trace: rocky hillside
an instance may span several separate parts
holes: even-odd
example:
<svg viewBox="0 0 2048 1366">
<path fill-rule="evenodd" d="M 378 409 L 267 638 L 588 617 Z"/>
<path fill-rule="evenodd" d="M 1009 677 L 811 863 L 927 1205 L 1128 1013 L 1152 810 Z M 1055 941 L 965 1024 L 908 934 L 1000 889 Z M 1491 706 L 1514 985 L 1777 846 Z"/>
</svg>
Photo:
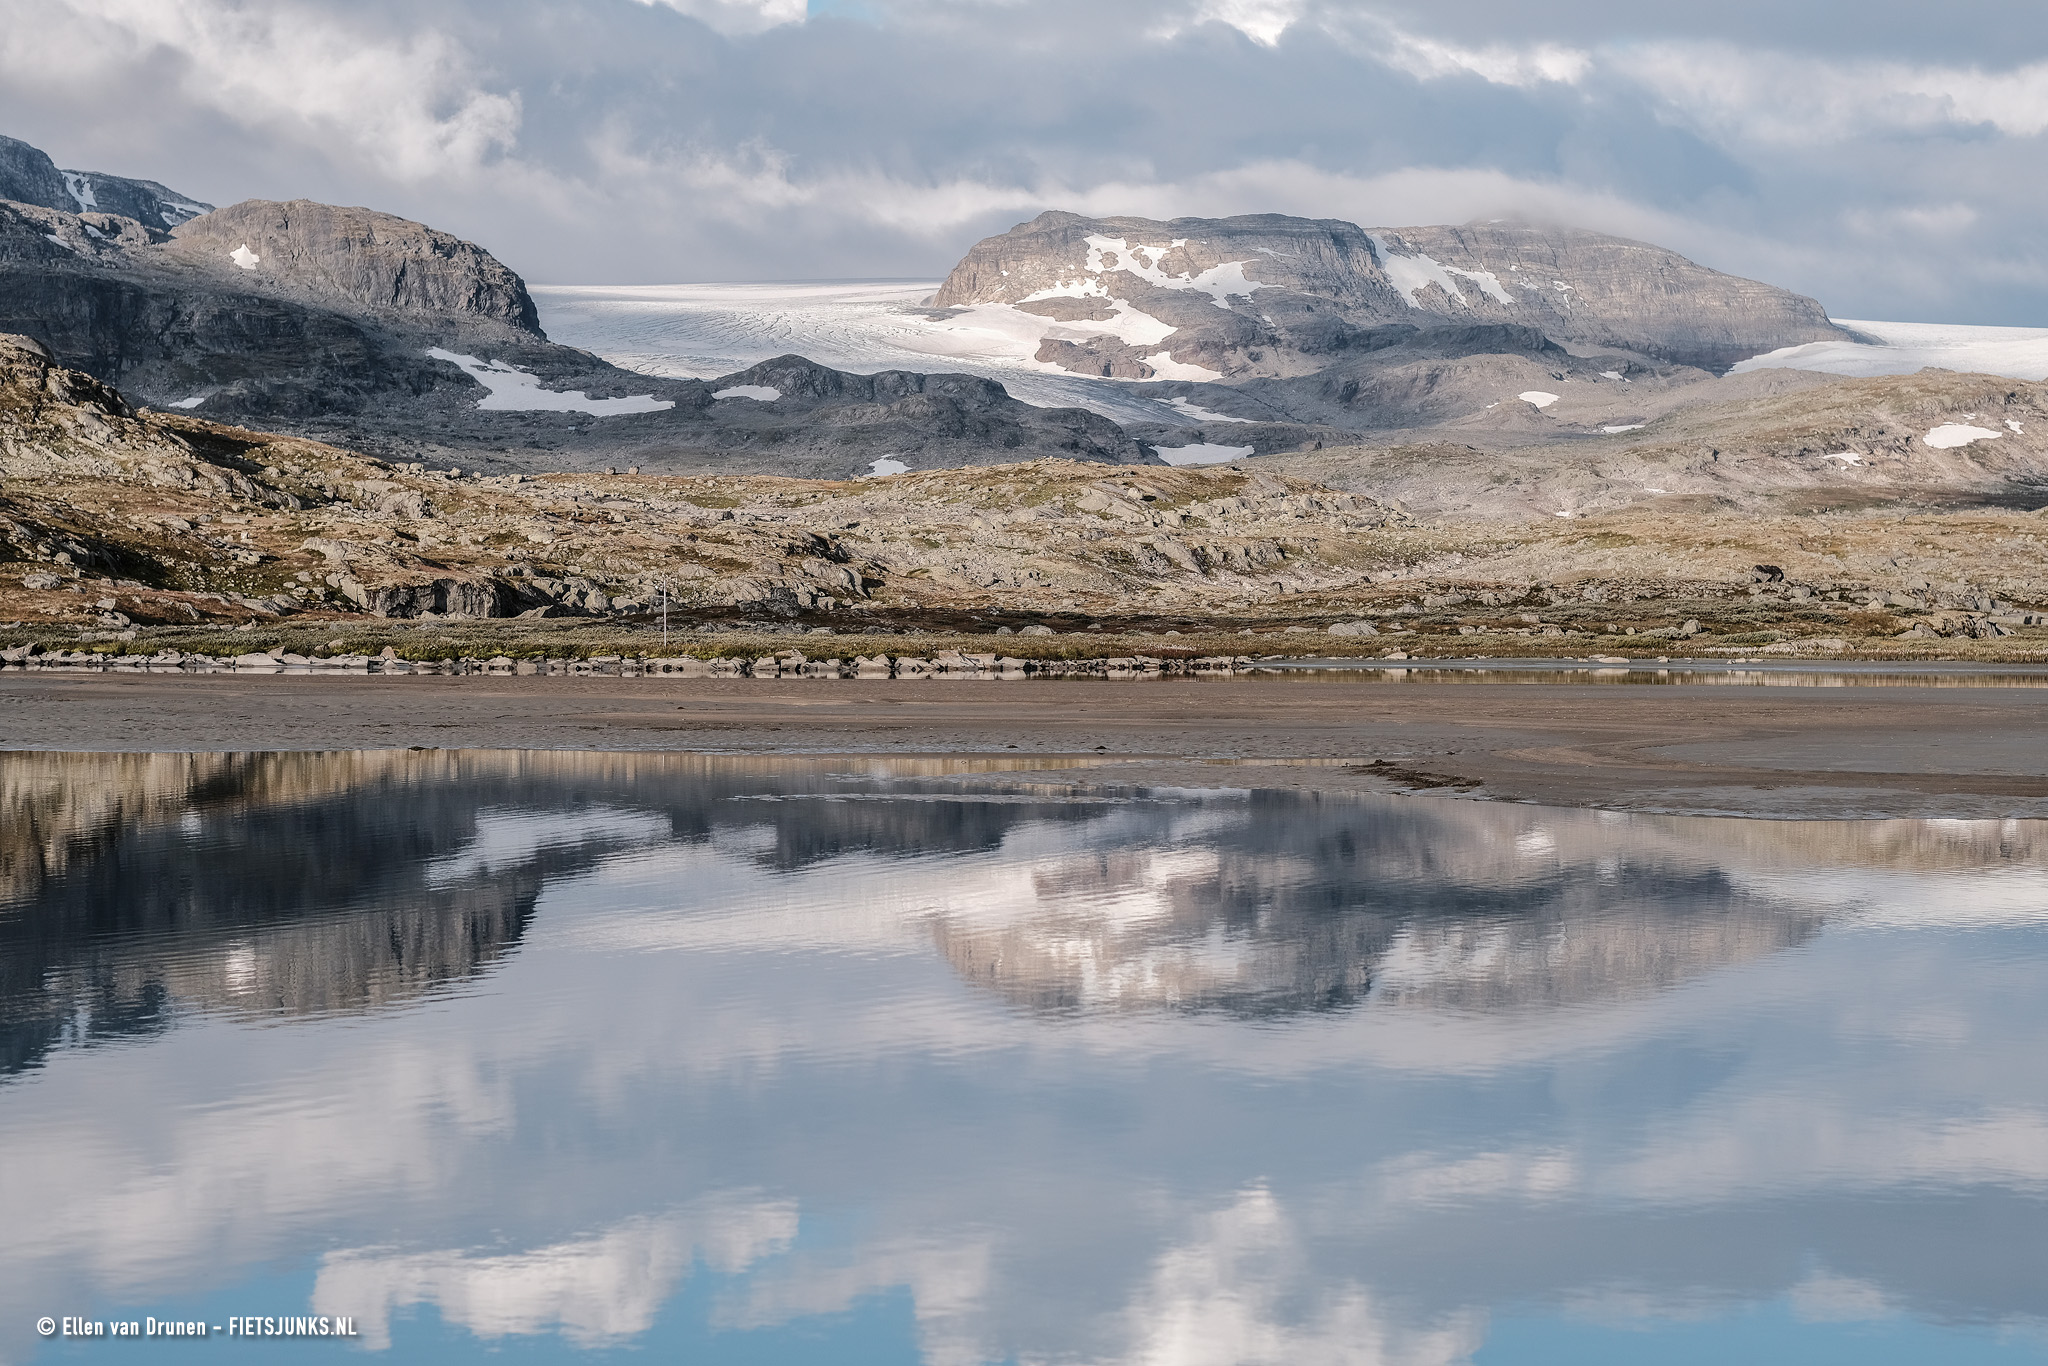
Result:
<svg viewBox="0 0 2048 1366">
<path fill-rule="evenodd" d="M 123 216 L 159 230 L 172 228 L 214 208 L 153 181 L 114 176 L 98 172 L 59 169 L 45 152 L 17 139 L 0 136 L 0 198 L 52 209 Z"/>
<path fill-rule="evenodd" d="M 0 201 L 0 331 L 30 336 L 63 364 L 118 386 L 141 404 L 347 444 L 400 460 L 508 471 L 642 466 L 650 471 L 758 473 L 847 477 L 873 469 L 930 469 L 1050 456 L 1109 463 L 1159 462 L 1111 421 L 1078 409 L 1041 409 L 1013 400 L 998 383 L 962 375 L 848 374 L 787 356 L 714 381 L 647 379 L 545 338 L 523 280 L 482 248 L 422 224 L 359 208 L 250 200 L 162 228 L 116 212 L 76 212 L 58 199 L 63 177 L 36 148 L 0 143 L 0 189 L 23 197 Z"/>
<path fill-rule="evenodd" d="M 1420 515 L 1498 518 L 1584 517 L 1625 508 L 1675 507 L 1818 512 L 1894 507 L 1904 510 L 2007 506 L 2031 510 L 2048 504 L 2048 385 L 1928 369 L 1910 377 L 1838 378 L 1784 371 L 1732 376 L 1684 391 L 1635 394 L 1636 422 L 1603 432 L 1597 424 L 1613 415 L 1613 397 L 1597 386 L 1563 386 L 1555 418 L 1524 404 L 1484 422 L 1444 429 L 1444 439 L 1379 447 L 1341 446 L 1269 457 L 1270 467 L 1392 500 Z M 1537 431 L 1522 445 L 1502 439 L 1546 423 L 1571 431 L 1575 440 Z"/>
<path fill-rule="evenodd" d="M 496 616 L 525 612 L 589 614 L 642 610 L 663 585 L 681 606 L 784 615 L 877 602 L 951 606 L 1022 591 L 1043 602 L 1117 601 L 1154 593 L 1163 577 L 1185 577 L 1197 598 L 1219 601 L 1367 581 L 1373 550 L 1360 536 L 1390 521 L 1373 500 L 1235 471 L 1180 471 L 1153 466 L 1106 480 L 1101 465 L 1060 461 L 842 483 L 578 475 L 478 477 L 394 466 L 325 445 L 131 408 L 118 393 L 21 338 L 0 338 L 0 560 L 0 599 L 23 617 L 63 617 L 102 600 L 78 595 L 99 579 L 117 587 L 95 610 L 112 622 L 274 618 L 283 613 Z"/>
<path fill-rule="evenodd" d="M 523 279 L 478 246 L 418 223 L 363 208 L 342 208 L 300 199 L 283 204 L 254 199 L 197 217 L 173 229 L 174 254 L 197 263 L 235 267 L 270 291 L 401 318 L 446 317 L 487 320 L 544 339 Z"/>
<path fill-rule="evenodd" d="M 562 618 L 648 624 L 664 593 L 680 626 L 796 622 L 844 631 L 1084 633 L 1088 629 L 1243 633 L 1314 632 L 1318 640 L 1228 641 L 1229 651 L 1449 649 L 1637 648 L 1840 650 L 1869 637 L 1984 641 L 2019 634 L 2015 646 L 2038 649 L 2048 591 L 2040 514 L 1991 504 L 1913 515 L 1870 495 L 1824 507 L 1784 497 L 1750 510 L 1711 495 L 1661 496 L 1566 519 L 1417 518 L 1370 493 L 1331 488 L 1284 467 L 1114 467 L 1057 459 L 848 481 L 589 473 L 481 475 L 371 459 L 329 445 L 132 408 L 120 394 L 20 338 L 0 339 L 0 608 L 14 636 L 60 627 L 126 639 L 139 630 L 233 623 L 331 631 L 373 619 Z M 1899 420 L 1920 421 L 1931 397 L 1880 396 Z M 1879 399 L 1865 396 L 1825 420 L 1867 425 Z M 1893 429 L 1867 430 L 1873 464 Z M 1769 429 L 1793 440 L 1791 407 Z M 2000 411 L 2039 411 L 2032 393 Z M 1811 427 L 1808 439 L 1835 440 L 1839 427 Z"/>
<path fill-rule="evenodd" d="M 1127 378 L 1237 382 L 1312 374 L 1350 355 L 1382 349 L 1388 325 L 1426 332 L 1475 326 L 1526 330 L 1517 350 L 1544 338 L 1575 350 L 1610 349 L 1668 363 L 1716 370 L 1775 347 L 1842 336 L 1817 302 L 1779 288 L 1715 272 L 1658 247 L 1581 230 L 1498 223 L 1367 231 L 1351 223 L 1270 215 L 1159 221 L 1050 213 L 974 245 L 933 298 L 936 307 L 1003 306 L 1047 320 L 1038 358 L 1075 372 Z"/>
</svg>

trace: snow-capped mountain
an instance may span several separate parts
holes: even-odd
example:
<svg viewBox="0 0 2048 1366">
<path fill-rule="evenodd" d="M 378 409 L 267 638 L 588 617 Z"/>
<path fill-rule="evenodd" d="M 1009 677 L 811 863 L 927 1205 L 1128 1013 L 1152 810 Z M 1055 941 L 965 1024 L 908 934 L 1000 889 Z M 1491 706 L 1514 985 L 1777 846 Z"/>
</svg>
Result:
<svg viewBox="0 0 2048 1366">
<path fill-rule="evenodd" d="M 1657 361 L 1717 370 L 1779 347 L 1845 339 L 1818 302 L 1777 287 L 1713 271 L 1656 246 L 1591 232 L 1507 222 L 1370 230 L 1343 221 L 1257 215 L 1220 219 L 1089 218 L 1050 212 L 973 246 L 936 293 L 934 306 L 1012 311 L 1041 320 L 1037 358 L 1076 373 L 1128 378 L 1236 383 L 1304 375 L 1390 343 L 1383 329 L 1522 328 L 1567 348 L 1619 350 Z"/>
<path fill-rule="evenodd" d="M 75 213 L 107 213 L 129 218 L 154 229 L 169 230 L 214 208 L 156 182 L 111 175 L 99 172 L 60 169 L 46 153 L 24 142 L 0 135 L 0 198 Z"/>
</svg>

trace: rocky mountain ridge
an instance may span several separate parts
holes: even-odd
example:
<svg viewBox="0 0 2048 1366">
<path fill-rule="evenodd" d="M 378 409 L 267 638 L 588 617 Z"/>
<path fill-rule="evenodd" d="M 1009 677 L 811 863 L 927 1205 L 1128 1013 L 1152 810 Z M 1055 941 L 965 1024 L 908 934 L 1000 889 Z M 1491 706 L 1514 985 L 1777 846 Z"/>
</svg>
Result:
<svg viewBox="0 0 2048 1366">
<path fill-rule="evenodd" d="M 229 263 L 275 292 L 400 317 L 436 316 L 483 320 L 545 340 L 524 280 L 481 248 L 433 228 L 369 209 L 338 207 L 301 199 L 285 203 L 251 200 L 193 218 L 171 230 L 173 254 L 194 262 Z"/>
<path fill-rule="evenodd" d="M 127 217 L 157 230 L 171 229 L 214 208 L 156 182 L 87 171 L 61 170 L 45 152 L 19 140 L 0 135 L 0 199 L 83 214 L 108 214 Z"/>
<path fill-rule="evenodd" d="M 522 278 L 481 248 L 428 226 L 369 210 L 298 201 L 241 203 L 162 229 L 127 216 L 0 200 L 0 331 L 31 336 L 65 364 L 122 387 L 143 403 L 368 447 L 396 458 L 509 469 L 642 467 L 851 476 L 882 462 L 919 469 L 1048 456 L 1122 464 L 1158 461 L 1111 422 L 1079 409 L 1040 409 L 1014 400 L 996 383 L 959 375 L 850 375 L 787 356 L 714 381 L 647 380 L 546 338 Z M 51 198 L 48 157 L 15 143 L 24 171 L 7 184 Z"/>
<path fill-rule="evenodd" d="M 804 628 L 891 635 L 926 630 L 1082 637 L 1046 646 L 1068 660 L 1133 653 L 1083 633 L 1106 623 L 1153 636 L 1141 652 L 1228 653 L 1576 648 L 1845 651 L 1858 638 L 1985 641 L 2021 633 L 2017 648 L 2036 649 L 2048 626 L 2039 514 L 1984 504 L 1934 516 L 1853 499 L 1829 512 L 1773 494 L 1747 508 L 1702 495 L 1660 498 L 1566 519 L 1419 518 L 1383 498 L 1271 468 L 1116 467 L 1057 459 L 848 481 L 582 473 L 483 475 L 371 459 L 328 445 L 141 409 L 24 339 L 0 339 L 0 607 L 17 654 L 55 630 L 114 640 L 217 623 L 315 632 L 298 650 L 365 621 L 528 617 L 517 629 L 550 630 L 550 618 L 605 619 L 645 633 L 660 601 L 716 651 L 718 631 Z M 2005 411 L 2048 412 L 2048 399 L 2030 389 Z"/>
<path fill-rule="evenodd" d="M 1376 349 L 1373 329 L 1390 324 L 1432 329 L 1491 325 L 1527 328 L 1569 349 L 1624 351 L 1666 363 L 1716 370 L 1775 347 L 1842 336 L 1817 302 L 1786 290 L 1709 270 L 1660 247 L 1583 230 L 1498 222 L 1369 231 L 1344 221 L 1255 214 L 1223 219 L 1090 218 L 1054 211 L 974 245 L 933 296 L 934 307 L 1002 306 L 1038 315 L 1051 323 L 1038 358 L 1071 371 L 1136 379 L 1201 379 L 1230 382 L 1311 374 L 1351 351 Z"/>
</svg>

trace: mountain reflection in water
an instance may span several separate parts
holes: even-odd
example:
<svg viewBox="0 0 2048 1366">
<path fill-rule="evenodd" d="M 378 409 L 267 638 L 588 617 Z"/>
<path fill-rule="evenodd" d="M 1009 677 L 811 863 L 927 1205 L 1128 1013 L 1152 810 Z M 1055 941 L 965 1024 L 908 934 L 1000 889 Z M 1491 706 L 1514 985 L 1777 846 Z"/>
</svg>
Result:
<svg viewBox="0 0 2048 1366">
<path fill-rule="evenodd" d="M 1783 1305 L 1797 1322 L 2032 1325 L 2048 1319 L 2048 1294 L 1994 1254 L 2048 1236 L 2048 1084 L 2032 1061 L 2048 905 L 2048 830 L 2029 822 L 1775 822 L 1630 816 L 1431 799 L 1116 787 L 1114 765 L 1024 780 L 991 763 L 491 752 L 235 755 L 14 755 L 0 758 L 0 1210 L 0 1316 L 19 1323 L 62 1301 L 164 1313 L 294 1260 L 310 1268 L 300 1311 L 358 1315 L 372 1347 L 424 1344 L 422 1307 L 461 1342 L 555 1342 L 564 1354 L 659 1345 L 693 1352 L 908 1293 L 907 1360 L 1460 1362 L 1571 1322 L 1700 1323 L 1729 1305 Z M 697 1276 L 721 1288 L 687 1315 L 675 1297 Z"/>
</svg>

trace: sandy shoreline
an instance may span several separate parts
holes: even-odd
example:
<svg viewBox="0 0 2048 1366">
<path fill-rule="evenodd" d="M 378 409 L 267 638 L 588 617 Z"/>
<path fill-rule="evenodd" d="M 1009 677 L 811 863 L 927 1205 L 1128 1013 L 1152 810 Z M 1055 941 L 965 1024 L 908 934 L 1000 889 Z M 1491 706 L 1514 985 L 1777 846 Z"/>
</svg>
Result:
<svg viewBox="0 0 2048 1366">
<path fill-rule="evenodd" d="M 1058 770 L 1063 781 L 1432 793 L 1603 809 L 1825 818 L 1858 817 L 2048 818 L 2048 693 L 2036 688 L 1733 688 L 1679 683 L 1645 688 L 1551 683 L 1388 683 L 1334 677 L 1112 682 L 834 681 L 287 676 L 0 675 L 0 750 L 182 751 L 531 748 L 786 754 L 988 755 L 1030 772 L 1035 760 L 1085 756 L 1097 763 Z"/>
</svg>

